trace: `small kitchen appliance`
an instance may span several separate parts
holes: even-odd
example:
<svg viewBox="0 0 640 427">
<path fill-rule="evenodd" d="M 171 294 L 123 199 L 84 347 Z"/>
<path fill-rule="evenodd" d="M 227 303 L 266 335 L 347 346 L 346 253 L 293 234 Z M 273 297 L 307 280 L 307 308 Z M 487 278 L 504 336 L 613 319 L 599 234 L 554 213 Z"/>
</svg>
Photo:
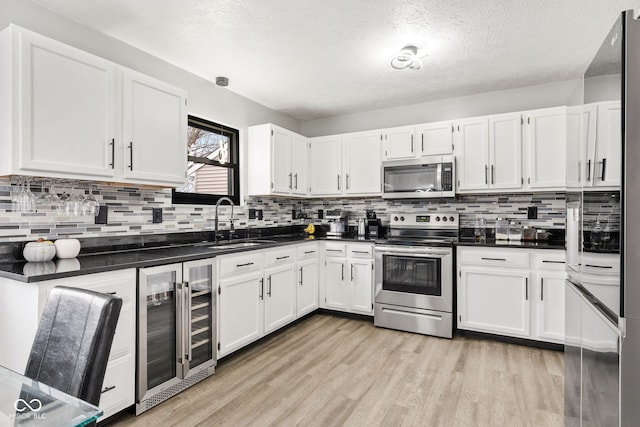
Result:
<svg viewBox="0 0 640 427">
<path fill-rule="evenodd" d="M 326 235 L 333 236 L 345 236 L 348 232 L 348 212 L 338 209 L 334 210 L 330 210 L 326 212 L 326 217 L 329 222 L 329 230 Z"/>
<path fill-rule="evenodd" d="M 389 235 L 386 239 L 378 241 L 375 246 L 374 281 L 375 292 L 374 323 L 377 326 L 448 338 L 452 338 L 453 326 L 453 243 L 457 241 L 459 218 L 458 213 L 438 212 L 396 213 L 390 215 Z"/>
<path fill-rule="evenodd" d="M 370 237 L 378 238 L 383 237 L 382 232 L 380 220 L 377 217 L 375 211 L 367 209 L 366 211 L 367 225 L 367 232 Z"/>
</svg>

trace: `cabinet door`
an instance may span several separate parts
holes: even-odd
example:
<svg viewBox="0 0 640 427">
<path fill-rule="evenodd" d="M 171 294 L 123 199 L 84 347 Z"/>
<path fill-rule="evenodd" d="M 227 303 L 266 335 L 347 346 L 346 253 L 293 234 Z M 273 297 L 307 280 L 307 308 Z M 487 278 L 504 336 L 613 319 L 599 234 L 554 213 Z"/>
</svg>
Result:
<svg viewBox="0 0 640 427">
<path fill-rule="evenodd" d="M 308 154 L 309 146 L 308 139 L 296 134 L 293 135 L 292 150 L 291 149 L 292 159 L 291 161 L 293 176 L 292 194 L 303 195 L 307 195 L 308 191 L 308 179 L 309 167 Z"/>
<path fill-rule="evenodd" d="M 262 271 L 249 274 L 227 278 L 221 278 L 219 282 L 219 291 L 218 336 L 219 344 L 218 357 L 223 356 L 250 343 L 263 336 L 263 313 L 264 283 Z"/>
<path fill-rule="evenodd" d="M 344 184 L 342 178 L 342 143 L 340 135 L 335 137 L 317 138 L 311 138 L 309 156 L 310 154 L 310 192 L 312 196 L 323 195 L 337 195 L 342 194 Z"/>
<path fill-rule="evenodd" d="M 583 106 L 581 127 L 580 144 L 581 171 L 579 174 L 582 185 L 586 187 L 590 187 L 594 185 L 595 179 L 596 157 L 595 150 L 596 152 L 597 120 L 597 105 L 591 104 Z"/>
<path fill-rule="evenodd" d="M 451 154 L 453 151 L 453 124 L 449 121 L 440 122 L 425 124 L 418 127 L 416 133 L 420 138 L 419 155 L 424 156 Z"/>
<path fill-rule="evenodd" d="M 291 133 L 283 129 L 274 126 L 272 129 L 272 150 L 271 154 L 272 186 L 272 193 L 288 194 L 292 191 L 293 185 L 292 158 L 292 147 L 293 137 Z"/>
<path fill-rule="evenodd" d="M 349 134 L 344 136 L 343 141 L 343 148 L 345 163 L 344 171 L 345 179 L 345 194 L 381 194 L 381 151 L 380 134 L 377 130 L 373 132 L 366 132 Z"/>
<path fill-rule="evenodd" d="M 318 277 L 319 279 L 318 263 L 318 259 L 309 259 L 298 263 L 298 276 L 297 297 L 296 316 L 300 317 L 318 308 Z"/>
<path fill-rule="evenodd" d="M 350 264 L 350 307 L 351 311 L 357 312 L 369 315 L 373 313 L 373 261 L 369 260 L 351 259 Z"/>
<path fill-rule="evenodd" d="M 416 153 L 415 148 L 415 128 L 412 126 L 406 126 L 384 130 L 384 148 L 385 150 L 384 159 L 389 160 L 415 157 Z"/>
<path fill-rule="evenodd" d="M 565 296 L 565 273 L 560 271 L 552 272 L 539 271 L 535 297 L 536 301 L 537 328 L 536 333 L 536 337 L 541 340 L 554 342 L 564 344 Z"/>
<path fill-rule="evenodd" d="M 265 334 L 273 331 L 287 324 L 295 319 L 296 309 L 296 275 L 295 268 L 293 264 L 292 264 L 265 269 L 264 315 L 265 327 Z"/>
<path fill-rule="evenodd" d="M 181 185 L 185 182 L 187 150 L 187 129 L 186 96 L 183 91 L 167 84 L 142 74 L 128 70 L 123 73 L 124 94 L 123 99 L 123 124 L 124 146 L 123 154 L 124 176 L 128 181 L 145 183 L 146 182 L 173 185 Z"/>
<path fill-rule="evenodd" d="M 596 162 L 594 172 L 594 185 L 600 187 L 620 187 L 621 181 L 621 165 L 622 161 L 621 154 L 622 149 L 621 134 L 621 111 L 620 102 L 609 102 L 598 105 L 597 112 L 597 123 Z"/>
<path fill-rule="evenodd" d="M 114 177 L 113 154 L 115 131 L 115 65 L 110 62 L 57 42 L 26 31 L 19 33 L 19 76 L 20 94 L 19 105 L 13 106 L 20 111 L 19 127 L 20 125 L 18 168 L 22 170 L 53 173 L 57 176 L 98 177 Z"/>
<path fill-rule="evenodd" d="M 496 189 L 520 189 L 522 185 L 522 117 L 520 113 L 493 116 L 489 118 L 490 163 L 489 178 L 490 187 Z"/>
<path fill-rule="evenodd" d="M 325 308 L 348 311 L 349 305 L 349 290 L 348 281 L 346 277 L 346 258 L 326 258 L 325 263 L 324 285 L 325 289 Z"/>
<path fill-rule="evenodd" d="M 582 133 L 583 105 L 567 107 L 567 131 L 566 160 L 566 182 L 567 190 L 580 190 L 583 173 L 584 155 L 585 157 L 586 147 L 583 143 L 583 135 Z"/>
<path fill-rule="evenodd" d="M 566 183 L 566 107 L 559 107 L 547 109 L 532 111 L 527 119 L 529 136 L 528 140 L 529 144 L 528 157 L 529 173 L 528 184 L 531 189 L 565 189 Z"/>
<path fill-rule="evenodd" d="M 458 189 L 462 192 L 466 190 L 474 190 L 487 189 L 489 186 L 489 159 L 488 120 L 485 118 L 467 120 L 457 123 L 455 127 L 456 149 L 457 153 L 456 160 L 456 165 L 458 176 Z"/>
<path fill-rule="evenodd" d="M 458 298 L 459 328 L 518 337 L 528 338 L 530 330 L 530 311 L 528 273 L 520 270 L 508 270 L 462 267 L 460 279 L 458 286 Z"/>
</svg>

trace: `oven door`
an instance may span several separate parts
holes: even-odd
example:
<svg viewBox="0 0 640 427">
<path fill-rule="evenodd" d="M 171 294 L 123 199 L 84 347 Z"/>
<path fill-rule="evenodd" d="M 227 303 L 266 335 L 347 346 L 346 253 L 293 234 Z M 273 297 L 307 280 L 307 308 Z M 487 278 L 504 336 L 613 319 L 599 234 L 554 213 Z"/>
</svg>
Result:
<svg viewBox="0 0 640 427">
<path fill-rule="evenodd" d="M 376 246 L 375 253 L 375 302 L 422 309 L 452 312 L 452 248 L 437 248 L 413 246 Z"/>
</svg>

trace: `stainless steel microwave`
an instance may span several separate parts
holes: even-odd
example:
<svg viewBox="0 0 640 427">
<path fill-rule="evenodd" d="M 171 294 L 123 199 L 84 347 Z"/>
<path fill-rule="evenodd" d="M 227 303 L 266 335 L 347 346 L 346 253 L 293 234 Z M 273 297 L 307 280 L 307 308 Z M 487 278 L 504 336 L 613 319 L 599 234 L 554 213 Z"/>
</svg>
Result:
<svg viewBox="0 0 640 427">
<path fill-rule="evenodd" d="M 455 158 L 451 155 L 446 156 L 434 156 L 409 159 L 386 161 L 382 161 L 383 198 L 395 199 L 402 198 L 430 198 L 455 197 Z"/>
</svg>

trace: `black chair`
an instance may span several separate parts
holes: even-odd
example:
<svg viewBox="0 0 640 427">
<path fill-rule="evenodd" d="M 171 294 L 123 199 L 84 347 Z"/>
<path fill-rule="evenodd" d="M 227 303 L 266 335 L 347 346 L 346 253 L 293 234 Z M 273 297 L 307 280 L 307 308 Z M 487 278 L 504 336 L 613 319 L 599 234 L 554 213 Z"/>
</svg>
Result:
<svg viewBox="0 0 640 427">
<path fill-rule="evenodd" d="M 68 394 L 95 405 L 99 404 L 104 377 L 116 327 L 122 304 L 122 299 L 109 295 L 81 289 L 59 286 L 52 289 L 47 300 L 36 334 L 25 372 L 26 376 L 62 391 Z"/>
</svg>

